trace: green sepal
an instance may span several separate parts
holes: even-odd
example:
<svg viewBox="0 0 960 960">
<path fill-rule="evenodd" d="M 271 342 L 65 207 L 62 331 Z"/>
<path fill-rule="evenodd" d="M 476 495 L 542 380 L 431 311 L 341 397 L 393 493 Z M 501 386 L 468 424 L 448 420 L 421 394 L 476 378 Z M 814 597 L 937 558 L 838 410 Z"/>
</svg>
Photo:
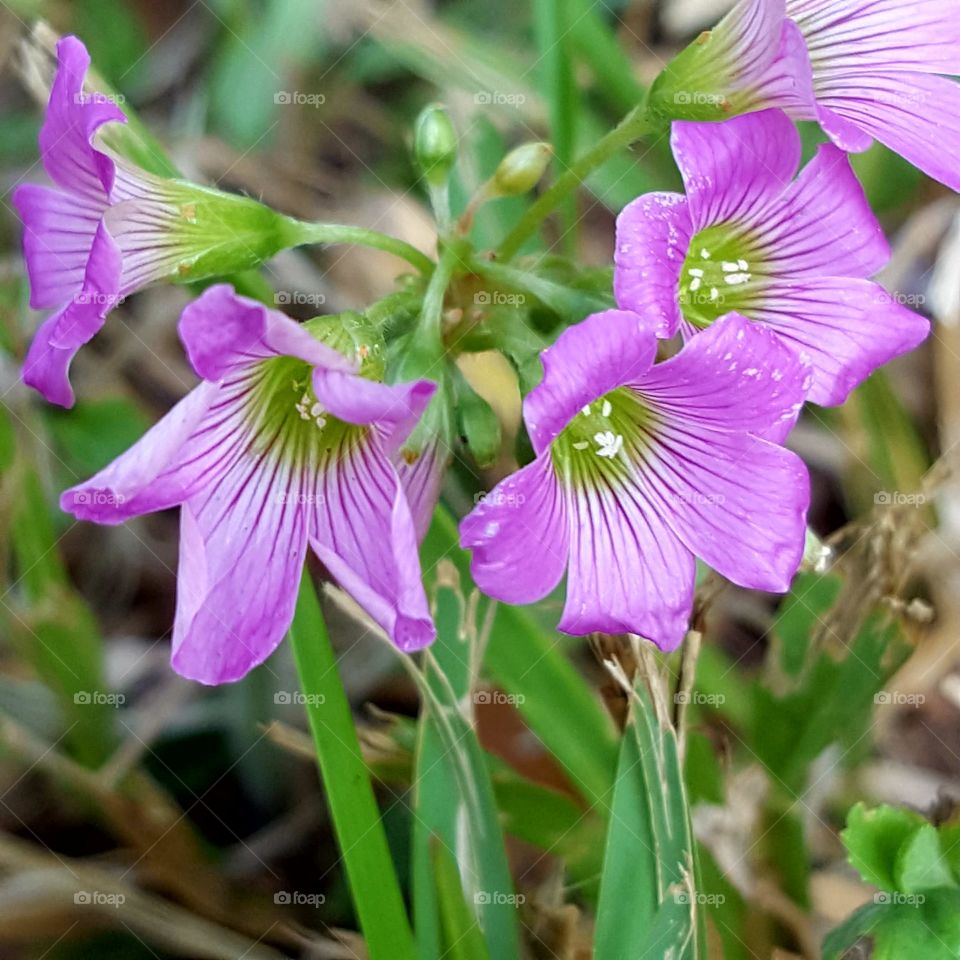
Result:
<svg viewBox="0 0 960 960">
<path fill-rule="evenodd" d="M 491 406 L 478 394 L 472 388 L 456 364 L 450 364 L 451 378 L 453 385 L 457 422 L 460 434 L 477 465 L 482 468 L 490 466 L 495 462 L 501 446 L 501 428 L 499 419 Z"/>
</svg>

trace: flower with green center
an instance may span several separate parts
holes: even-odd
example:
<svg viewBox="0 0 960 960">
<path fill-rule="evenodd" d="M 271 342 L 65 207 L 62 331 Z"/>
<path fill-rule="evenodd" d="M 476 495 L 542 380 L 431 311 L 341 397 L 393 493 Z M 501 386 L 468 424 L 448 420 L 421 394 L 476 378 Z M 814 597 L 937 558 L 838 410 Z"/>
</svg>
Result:
<svg viewBox="0 0 960 960">
<path fill-rule="evenodd" d="M 178 327 L 191 363 L 204 381 L 129 450 L 91 479 L 63 494 L 62 507 L 79 518 L 107 524 L 180 505 L 181 541 L 177 607 L 173 636 L 173 666 L 184 675 L 210 684 L 237 680 L 274 651 L 290 624 L 308 543 L 331 577 L 379 623 L 402 651 L 416 650 L 432 641 L 434 631 L 421 581 L 415 529 L 392 458 L 429 402 L 435 387 L 424 380 L 392 387 L 380 382 L 383 348 L 354 317 L 320 318 L 302 325 L 219 284 L 185 308 Z"/>
<path fill-rule="evenodd" d="M 574 635 L 596 631 L 637 633 L 669 651 L 682 641 L 692 605 L 696 555 L 742 586 L 785 592 L 804 552 L 809 481 L 801 460 L 777 444 L 794 422 L 811 381 L 807 362 L 785 347 L 772 332 L 733 313 L 716 322 L 666 362 L 655 364 L 656 328 L 630 311 L 605 311 L 565 331 L 543 356 L 545 378 L 524 400 L 524 418 L 537 458 L 491 491 L 461 524 L 461 544 L 473 550 L 472 573 L 481 590 L 507 603 L 529 603 L 548 595 L 567 574 L 566 602 L 559 628 Z"/>
<path fill-rule="evenodd" d="M 852 389 L 880 365 L 918 345 L 929 333 L 929 323 L 869 280 L 889 261 L 890 248 L 844 153 L 831 144 L 824 144 L 795 180 L 802 152 L 799 134 L 786 115 L 774 109 L 713 124 L 680 122 L 673 124 L 672 147 L 687 193 L 648 193 L 629 204 L 618 217 L 614 285 L 618 306 L 645 315 L 665 338 L 679 332 L 690 339 L 732 311 L 771 328 L 789 347 L 811 359 L 815 374 L 809 400 L 826 406 L 842 403 Z"/>
</svg>

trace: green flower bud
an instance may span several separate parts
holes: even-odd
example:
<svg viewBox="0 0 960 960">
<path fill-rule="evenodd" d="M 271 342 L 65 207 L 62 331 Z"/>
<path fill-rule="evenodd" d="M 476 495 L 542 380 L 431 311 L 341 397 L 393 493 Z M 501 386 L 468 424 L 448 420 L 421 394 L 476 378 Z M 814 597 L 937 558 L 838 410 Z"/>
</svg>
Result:
<svg viewBox="0 0 960 960">
<path fill-rule="evenodd" d="M 531 142 L 515 148 L 502 159 L 491 181 L 491 192 L 493 196 L 511 196 L 526 193 L 536 185 L 545 173 L 552 155 L 552 148 L 549 143 Z"/>
<path fill-rule="evenodd" d="M 423 110 L 416 121 L 414 133 L 414 155 L 418 166 L 425 179 L 431 186 L 438 187 L 446 183 L 457 156 L 457 136 L 446 110 L 438 104 L 431 104 Z"/>
</svg>

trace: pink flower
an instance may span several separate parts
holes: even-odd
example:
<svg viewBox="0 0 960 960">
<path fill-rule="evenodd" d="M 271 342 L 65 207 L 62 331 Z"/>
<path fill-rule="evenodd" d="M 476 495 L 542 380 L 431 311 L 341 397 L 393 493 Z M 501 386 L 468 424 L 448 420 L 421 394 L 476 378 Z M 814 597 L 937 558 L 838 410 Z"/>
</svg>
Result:
<svg viewBox="0 0 960 960">
<path fill-rule="evenodd" d="M 765 437 L 780 440 L 796 419 L 810 382 L 806 364 L 771 332 L 732 313 L 687 343 L 680 354 L 655 365 L 656 328 L 632 312 L 606 311 L 568 329 L 544 355 L 544 380 L 524 400 L 524 417 L 537 459 L 498 485 L 461 523 L 461 541 L 473 551 L 472 572 L 481 590 L 508 603 L 529 603 L 548 595 L 567 573 L 566 602 L 559 628 L 574 635 L 597 631 L 637 633 L 670 651 L 683 639 L 693 600 L 696 555 L 739 585 L 785 593 L 803 554 L 810 480 L 800 458 Z"/>
<path fill-rule="evenodd" d="M 289 627 L 308 543 L 333 578 L 382 626 L 401 650 L 413 651 L 430 643 L 435 634 L 421 581 L 414 524 L 391 457 L 415 424 L 435 389 L 425 380 L 391 387 L 368 378 L 377 365 L 368 355 L 363 367 L 317 337 L 343 342 L 327 317 L 302 325 L 219 284 L 185 308 L 178 328 L 191 363 L 203 382 L 129 450 L 93 478 L 63 494 L 61 507 L 79 518 L 109 524 L 175 506 L 181 507 L 181 544 L 172 661 L 177 672 L 209 684 L 240 679 L 274 650 Z"/>
<path fill-rule="evenodd" d="M 640 197 L 622 210 L 617 225 L 615 288 L 618 305 L 648 317 L 665 337 L 680 331 L 689 339 L 731 310 L 769 327 L 787 346 L 808 356 L 815 371 L 809 400 L 824 405 L 837 405 L 877 367 L 918 345 L 929 334 L 929 321 L 896 302 L 881 286 L 867 279 L 880 271 L 890 258 L 889 246 L 844 153 L 831 144 L 823 145 L 795 180 L 801 157 L 800 137 L 791 121 L 779 110 L 769 110 L 713 124 L 677 121 L 673 124 L 672 145 L 687 194 L 655 193 Z"/>
<path fill-rule="evenodd" d="M 960 74 L 960 18 L 955 0 L 741 0 L 715 28 L 685 50 L 667 67 L 652 89 L 651 104 L 666 117 L 715 121 L 741 113 L 779 106 L 795 119 L 817 119 L 834 142 L 844 150 L 861 152 L 877 139 L 932 177 L 958 191 L 960 185 L 960 85 L 951 77 Z"/>
</svg>

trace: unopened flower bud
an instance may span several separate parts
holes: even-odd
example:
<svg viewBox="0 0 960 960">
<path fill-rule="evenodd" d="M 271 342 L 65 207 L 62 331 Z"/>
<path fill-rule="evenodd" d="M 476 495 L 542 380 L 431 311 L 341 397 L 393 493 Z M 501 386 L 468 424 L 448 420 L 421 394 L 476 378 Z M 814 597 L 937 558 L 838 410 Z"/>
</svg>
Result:
<svg viewBox="0 0 960 960">
<path fill-rule="evenodd" d="M 427 182 L 433 186 L 442 186 L 446 181 L 457 157 L 457 136 L 446 110 L 441 105 L 433 104 L 423 110 L 416 121 L 414 135 L 414 153 L 417 164 Z"/>
<path fill-rule="evenodd" d="M 492 191 L 495 196 L 510 196 L 523 194 L 532 189 L 544 175 L 552 155 L 552 147 L 546 142 L 531 142 L 517 147 L 505 156 L 499 165 L 491 181 Z"/>
</svg>

